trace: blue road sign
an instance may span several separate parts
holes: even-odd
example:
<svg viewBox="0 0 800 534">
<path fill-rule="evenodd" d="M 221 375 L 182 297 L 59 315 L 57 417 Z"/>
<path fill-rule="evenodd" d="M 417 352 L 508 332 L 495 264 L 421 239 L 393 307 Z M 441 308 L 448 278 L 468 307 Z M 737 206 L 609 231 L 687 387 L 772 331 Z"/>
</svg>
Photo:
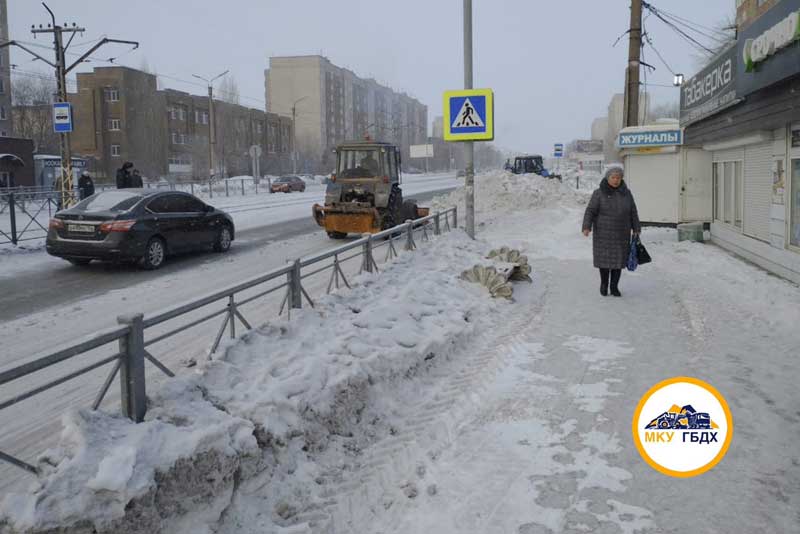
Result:
<svg viewBox="0 0 800 534">
<path fill-rule="evenodd" d="M 444 93 L 444 138 L 448 141 L 491 140 L 494 138 L 493 119 L 493 92 L 489 89 L 474 89 L 470 90 L 448 91 Z"/>
<path fill-rule="evenodd" d="M 72 113 L 71 104 L 64 102 L 57 102 L 53 104 L 53 121 L 54 131 L 57 133 L 67 133 L 73 131 Z"/>
</svg>

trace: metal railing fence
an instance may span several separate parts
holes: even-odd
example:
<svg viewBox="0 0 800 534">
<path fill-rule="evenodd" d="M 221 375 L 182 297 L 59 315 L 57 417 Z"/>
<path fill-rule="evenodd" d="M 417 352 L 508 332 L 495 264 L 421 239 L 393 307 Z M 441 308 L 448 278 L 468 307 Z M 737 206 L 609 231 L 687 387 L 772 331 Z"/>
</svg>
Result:
<svg viewBox="0 0 800 534">
<path fill-rule="evenodd" d="M 146 413 L 146 381 L 145 362 L 149 362 L 169 378 L 175 374 L 151 352 L 156 344 L 221 316 L 222 320 L 210 345 L 209 358 L 219 347 L 226 330 L 232 340 L 236 336 L 237 320 L 247 331 L 253 328 L 240 308 L 281 290 L 285 291 L 278 315 L 285 311 L 290 318 L 291 310 L 302 308 L 304 300 L 313 308 L 315 303 L 303 285 L 302 281 L 330 270 L 326 293 L 342 285 L 351 288 L 342 265 L 346 262 L 360 258 L 358 272 L 378 272 L 379 266 L 374 256 L 381 247 L 385 247 L 384 264 L 398 256 L 398 245 L 408 252 L 416 249 L 418 240 L 424 241 L 458 226 L 457 207 L 452 207 L 375 234 L 368 234 L 328 251 L 295 260 L 287 265 L 185 303 L 148 316 L 138 313 L 122 315 L 117 318 L 119 325 L 92 334 L 83 340 L 54 352 L 39 356 L 33 360 L 0 373 L 0 387 L 35 374 L 78 357 L 89 357 L 88 352 L 101 349 L 105 352 L 90 363 L 81 360 L 79 368 L 53 376 L 48 373 L 47 382 L 0 400 L 0 411 L 95 370 L 113 364 L 92 403 L 92 409 L 98 409 L 115 379 L 119 375 L 122 414 L 138 423 L 143 421 Z M 10 454 L 0 451 L 0 460 L 32 473 L 37 473 L 36 467 Z M 156 326 L 167 331 L 155 333 Z M 211 311 L 201 310 L 215 305 Z M 180 325 L 171 324 L 183 320 Z M 153 336 L 146 336 L 149 330 Z"/>
</svg>

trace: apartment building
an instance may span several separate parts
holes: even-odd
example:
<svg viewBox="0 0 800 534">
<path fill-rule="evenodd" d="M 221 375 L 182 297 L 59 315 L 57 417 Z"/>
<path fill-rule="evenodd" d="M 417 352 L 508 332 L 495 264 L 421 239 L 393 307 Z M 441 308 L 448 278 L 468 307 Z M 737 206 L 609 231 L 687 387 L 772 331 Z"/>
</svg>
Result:
<svg viewBox="0 0 800 534">
<path fill-rule="evenodd" d="M 301 167 L 310 170 L 329 171 L 332 164 L 332 148 L 346 140 L 363 139 L 366 135 L 374 139 L 395 143 L 401 148 L 404 159 L 409 157 L 409 145 L 426 143 L 427 137 L 427 107 L 406 94 L 396 92 L 372 79 L 362 78 L 346 68 L 336 66 L 328 59 L 319 55 L 304 56 L 270 57 L 270 66 L 265 72 L 265 92 L 267 111 L 296 117 L 297 144 Z"/>
<path fill-rule="evenodd" d="M 100 179 L 111 180 L 123 162 L 130 161 L 149 179 L 165 178 L 171 180 L 207 179 L 209 175 L 209 148 L 210 116 L 208 98 L 171 89 L 159 90 L 155 75 L 125 67 L 99 67 L 88 73 L 78 73 L 78 92 L 68 96 L 74 107 L 75 127 L 72 139 L 74 152 L 94 159 L 93 169 Z M 290 170 L 292 119 L 259 110 L 215 100 L 214 105 L 216 139 L 214 176 L 231 176 L 251 173 L 250 146 L 262 146 L 261 173 L 276 174 Z"/>
<path fill-rule="evenodd" d="M 10 75 L 10 62 L 9 47 L 0 49 L 0 136 L 5 137 L 9 137 L 13 136 L 12 110 L 11 84 Z M 8 13 L 6 0 L 0 0 L 0 41 L 8 41 L 9 37 L 8 28 Z"/>
</svg>

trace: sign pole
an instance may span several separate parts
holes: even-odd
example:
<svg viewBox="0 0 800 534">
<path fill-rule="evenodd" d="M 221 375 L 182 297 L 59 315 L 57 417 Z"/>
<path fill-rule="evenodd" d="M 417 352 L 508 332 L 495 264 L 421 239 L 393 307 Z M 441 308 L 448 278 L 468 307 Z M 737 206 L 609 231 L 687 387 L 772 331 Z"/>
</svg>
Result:
<svg viewBox="0 0 800 534">
<path fill-rule="evenodd" d="M 466 141 L 464 144 L 466 168 L 465 171 L 465 183 L 466 231 L 469 237 L 475 239 L 475 218 L 474 195 L 474 146 L 473 141 Z M 464 89 L 473 89 L 472 34 L 472 0 L 463 0 L 464 34 Z"/>
</svg>

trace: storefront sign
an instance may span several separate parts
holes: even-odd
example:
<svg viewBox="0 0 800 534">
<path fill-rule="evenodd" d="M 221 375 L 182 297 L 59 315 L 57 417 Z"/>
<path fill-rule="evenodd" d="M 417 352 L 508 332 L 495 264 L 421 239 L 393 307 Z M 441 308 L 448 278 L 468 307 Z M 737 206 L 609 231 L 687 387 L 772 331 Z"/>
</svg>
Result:
<svg viewBox="0 0 800 534">
<path fill-rule="evenodd" d="M 800 0 L 782 0 L 740 33 L 737 45 L 737 62 L 741 66 L 737 78 L 737 94 L 743 96 L 800 73 Z"/>
<path fill-rule="evenodd" d="M 681 127 L 709 116 L 737 102 L 736 83 L 736 56 L 737 50 L 736 46 L 732 46 L 720 55 L 712 62 L 682 86 L 680 106 L 680 121 Z"/>
<path fill-rule="evenodd" d="M 795 11 L 760 35 L 753 39 L 746 39 L 743 46 L 743 57 L 746 72 L 752 72 L 758 64 L 790 45 L 800 37 L 800 13 Z"/>
<path fill-rule="evenodd" d="M 618 140 L 618 144 L 619 148 L 633 148 L 645 146 L 673 146 L 682 144 L 682 130 L 679 129 L 675 130 L 650 131 L 632 132 L 620 132 Z"/>
</svg>

